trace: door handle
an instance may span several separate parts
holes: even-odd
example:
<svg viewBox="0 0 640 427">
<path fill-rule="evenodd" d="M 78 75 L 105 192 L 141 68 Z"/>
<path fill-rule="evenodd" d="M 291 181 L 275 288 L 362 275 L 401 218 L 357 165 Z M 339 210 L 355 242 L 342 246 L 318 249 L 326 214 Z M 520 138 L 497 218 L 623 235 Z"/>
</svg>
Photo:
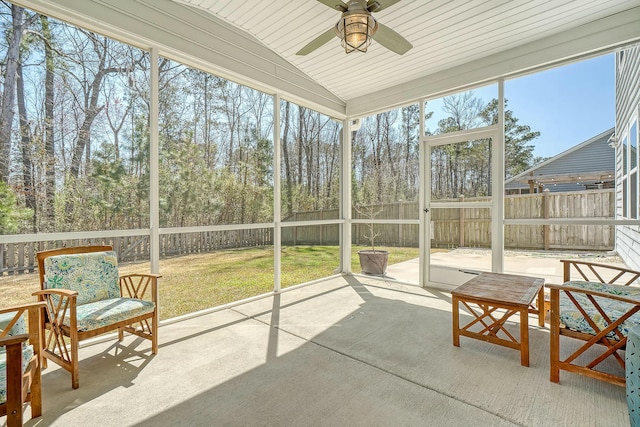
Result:
<svg viewBox="0 0 640 427">
<path fill-rule="evenodd" d="M 427 209 L 426 207 L 424 210 L 425 213 L 428 213 L 429 211 L 428 207 Z"/>
</svg>

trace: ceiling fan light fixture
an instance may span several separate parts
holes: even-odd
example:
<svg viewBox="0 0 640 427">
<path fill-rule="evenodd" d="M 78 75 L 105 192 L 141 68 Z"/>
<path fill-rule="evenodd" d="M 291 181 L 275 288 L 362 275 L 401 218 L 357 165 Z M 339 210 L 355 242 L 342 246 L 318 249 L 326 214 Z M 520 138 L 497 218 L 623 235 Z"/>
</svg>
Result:
<svg viewBox="0 0 640 427">
<path fill-rule="evenodd" d="M 378 29 L 378 25 L 376 21 L 370 14 L 358 11 L 354 12 L 345 11 L 342 15 L 335 28 L 335 32 L 341 40 L 341 44 L 347 54 L 356 51 L 365 53 L 371 43 L 372 37 Z"/>
</svg>

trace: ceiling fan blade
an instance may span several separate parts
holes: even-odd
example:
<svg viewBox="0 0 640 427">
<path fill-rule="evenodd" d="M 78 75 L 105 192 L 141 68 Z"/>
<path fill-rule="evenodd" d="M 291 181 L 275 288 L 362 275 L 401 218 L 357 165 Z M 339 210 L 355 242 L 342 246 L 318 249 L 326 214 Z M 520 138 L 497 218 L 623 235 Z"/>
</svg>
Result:
<svg viewBox="0 0 640 427">
<path fill-rule="evenodd" d="M 378 22 L 378 28 L 376 33 L 371 37 L 377 42 L 388 49 L 400 55 L 402 55 L 413 47 L 405 38 L 390 28 Z"/>
<path fill-rule="evenodd" d="M 333 27 L 328 30 L 313 40 L 297 52 L 296 55 L 300 55 L 303 56 L 308 54 L 319 48 L 328 42 L 334 37 L 336 37 L 336 33 Z"/>
<path fill-rule="evenodd" d="M 339 0 L 316 0 L 318 1 L 333 9 L 338 11 L 343 12 L 347 11 L 348 7 L 343 1 Z"/>
<path fill-rule="evenodd" d="M 378 12 L 387 8 L 399 2 L 401 0 L 369 0 L 366 7 L 369 12 Z"/>
</svg>

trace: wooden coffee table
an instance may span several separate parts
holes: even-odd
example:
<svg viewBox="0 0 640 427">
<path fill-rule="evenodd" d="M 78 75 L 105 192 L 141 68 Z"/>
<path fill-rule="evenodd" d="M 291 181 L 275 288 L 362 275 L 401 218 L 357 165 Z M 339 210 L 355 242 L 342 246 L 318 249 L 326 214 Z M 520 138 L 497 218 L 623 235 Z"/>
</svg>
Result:
<svg viewBox="0 0 640 427">
<path fill-rule="evenodd" d="M 460 335 L 515 349 L 521 351 L 521 365 L 529 367 L 528 313 L 538 314 L 539 326 L 544 327 L 544 279 L 524 276 L 493 273 L 482 273 L 452 291 L 453 319 L 453 345 L 460 347 Z M 512 315 L 520 313 L 520 341 L 509 332 L 505 328 L 505 323 Z M 475 318 L 465 326 L 460 327 L 459 310 L 460 302 L 464 305 Z M 537 307 L 532 306 L 532 302 L 537 297 Z M 505 312 L 501 314 L 497 309 L 501 309 Z"/>
</svg>

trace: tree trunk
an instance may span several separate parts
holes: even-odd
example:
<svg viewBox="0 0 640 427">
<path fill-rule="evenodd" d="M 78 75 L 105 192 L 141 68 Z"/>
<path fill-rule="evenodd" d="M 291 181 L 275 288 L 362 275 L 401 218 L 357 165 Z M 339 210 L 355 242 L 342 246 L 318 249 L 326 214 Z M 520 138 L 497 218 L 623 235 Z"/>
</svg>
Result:
<svg viewBox="0 0 640 427">
<path fill-rule="evenodd" d="M 302 138 L 305 111 L 304 107 L 298 106 L 299 111 L 298 140 L 297 154 L 298 160 L 298 170 L 296 180 L 297 178 L 297 184 L 300 185 L 302 184 L 302 164 L 303 166 L 302 158 L 303 146 L 302 148 L 303 142 L 303 136 Z"/>
<path fill-rule="evenodd" d="M 2 95 L 2 104 L 0 110 L 0 179 L 7 184 L 9 183 L 11 145 L 11 134 L 14 117 L 14 108 L 16 92 L 17 69 L 19 57 L 19 51 L 23 33 L 23 15 L 24 9 L 16 5 L 12 5 L 12 25 L 11 34 L 8 38 L 7 54 L 5 62 L 5 68 L 4 91 Z"/>
<path fill-rule="evenodd" d="M 24 83 L 22 63 L 19 61 L 17 69 L 17 85 L 16 90 L 20 129 L 21 141 L 22 163 L 22 170 L 23 190 L 25 197 L 25 206 L 33 211 L 31 233 L 37 232 L 37 215 L 35 191 L 32 172 L 32 163 L 31 159 L 32 155 L 32 140 L 27 115 L 24 94 Z"/>
<path fill-rule="evenodd" d="M 289 157 L 288 144 L 289 125 L 290 115 L 290 102 L 285 100 L 285 108 L 284 125 L 282 143 L 282 151 L 285 169 L 286 203 L 287 214 L 290 218 L 293 214 L 292 185 L 291 169 Z"/>
<path fill-rule="evenodd" d="M 40 17 L 44 42 L 45 64 L 45 99 L 44 103 L 45 111 L 45 131 L 44 136 L 45 158 L 45 194 L 43 208 L 43 214 L 45 221 L 44 227 L 45 231 L 53 231 L 55 220 L 54 216 L 55 182 L 55 159 L 54 130 L 54 65 L 53 50 L 51 44 L 52 39 L 48 19 L 45 15 Z"/>
</svg>

